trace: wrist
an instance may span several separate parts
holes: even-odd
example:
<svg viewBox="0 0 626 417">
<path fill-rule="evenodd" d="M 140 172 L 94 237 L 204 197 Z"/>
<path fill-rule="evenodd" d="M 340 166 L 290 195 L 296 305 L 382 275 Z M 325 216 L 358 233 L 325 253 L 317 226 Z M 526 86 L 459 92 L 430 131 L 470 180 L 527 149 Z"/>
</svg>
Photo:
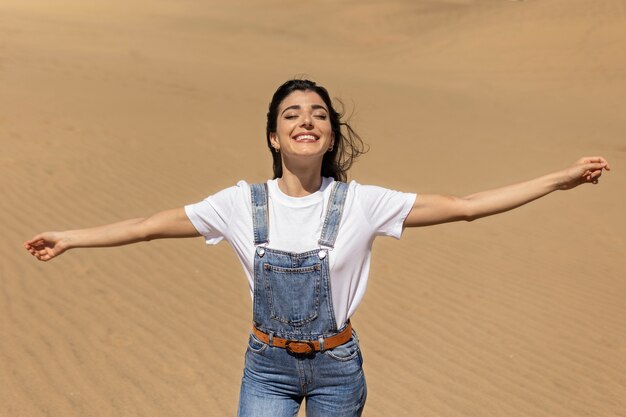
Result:
<svg viewBox="0 0 626 417">
<path fill-rule="evenodd" d="M 77 247 L 77 242 L 75 234 L 73 231 L 66 231 L 64 232 L 60 232 L 59 244 L 64 250 L 71 249 Z"/>
<path fill-rule="evenodd" d="M 553 190 L 567 190 L 571 188 L 570 179 L 567 170 L 563 170 L 550 174 Z"/>
</svg>

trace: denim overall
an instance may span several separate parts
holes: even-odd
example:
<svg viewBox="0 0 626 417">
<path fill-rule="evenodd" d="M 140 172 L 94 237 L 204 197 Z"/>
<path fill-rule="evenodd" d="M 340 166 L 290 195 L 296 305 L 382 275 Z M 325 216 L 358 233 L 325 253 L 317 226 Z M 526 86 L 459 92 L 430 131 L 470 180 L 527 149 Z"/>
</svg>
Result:
<svg viewBox="0 0 626 417">
<path fill-rule="evenodd" d="M 362 367 L 362 360 L 356 335 L 342 345 L 324 351 L 323 340 L 339 332 L 334 315 L 329 274 L 329 257 L 338 232 L 348 187 L 345 183 L 335 182 L 331 193 L 322 228 L 318 249 L 302 253 L 285 252 L 269 248 L 268 193 L 266 184 L 251 185 L 252 210 L 255 248 L 253 321 L 257 329 L 271 336 L 269 344 L 263 343 L 252 334 L 250 336 L 241 388 L 238 417 L 296 417 L 302 399 L 306 397 L 307 417 L 335 416 L 353 417 L 361 415 L 366 396 L 366 387 Z M 306 355 L 295 354 L 286 349 L 271 345 L 273 337 L 295 340 L 318 340 L 323 350 Z"/>
</svg>

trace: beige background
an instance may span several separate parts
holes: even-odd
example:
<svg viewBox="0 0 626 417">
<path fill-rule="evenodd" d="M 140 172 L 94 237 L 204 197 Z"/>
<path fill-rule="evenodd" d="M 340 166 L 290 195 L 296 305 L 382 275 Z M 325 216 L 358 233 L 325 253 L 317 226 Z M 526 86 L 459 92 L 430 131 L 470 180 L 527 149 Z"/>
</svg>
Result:
<svg viewBox="0 0 626 417">
<path fill-rule="evenodd" d="M 306 74 L 343 99 L 355 125 L 372 149 L 352 170 L 352 179 L 407 191 L 464 194 L 525 179 L 567 166 L 582 155 L 603 154 L 615 168 L 596 185 L 558 193 L 513 212 L 480 221 L 407 231 L 401 241 L 378 240 L 368 293 L 353 321 L 360 333 L 370 391 L 365 416 L 577 416 L 626 416 L 626 137 L 626 3 L 621 0 L 390 0 L 294 2 L 281 1 L 103 0 L 3 0 L 0 4 L 0 415 L 4 417 L 227 416 L 235 413 L 251 305 L 242 271 L 227 244 L 206 249 L 201 239 L 153 242 L 122 248 L 74 251 L 48 264 L 35 262 L 20 245 L 38 231 L 89 226 L 144 215 L 196 201 L 241 179 L 260 181 L 272 174 L 264 137 L 265 109 L 276 86 L 294 75 Z"/>
</svg>

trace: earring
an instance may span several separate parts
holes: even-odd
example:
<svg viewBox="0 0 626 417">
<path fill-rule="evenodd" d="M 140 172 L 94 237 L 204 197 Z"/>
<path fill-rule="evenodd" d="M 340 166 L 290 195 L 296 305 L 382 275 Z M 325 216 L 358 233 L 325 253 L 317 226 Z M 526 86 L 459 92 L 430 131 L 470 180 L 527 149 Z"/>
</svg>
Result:
<svg viewBox="0 0 626 417">
<path fill-rule="evenodd" d="M 334 148 L 334 144 L 333 144 L 329 147 L 331 148 L 328 148 L 327 152 L 332 152 Z"/>
<path fill-rule="evenodd" d="M 279 153 L 279 151 L 280 153 L 279 148 L 273 147 L 273 150 L 277 153 Z"/>
</svg>

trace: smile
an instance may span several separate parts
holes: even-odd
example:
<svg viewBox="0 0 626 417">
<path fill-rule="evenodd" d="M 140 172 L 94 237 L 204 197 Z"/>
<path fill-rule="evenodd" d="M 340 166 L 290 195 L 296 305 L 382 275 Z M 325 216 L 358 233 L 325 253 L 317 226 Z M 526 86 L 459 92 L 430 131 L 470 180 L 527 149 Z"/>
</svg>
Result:
<svg viewBox="0 0 626 417">
<path fill-rule="evenodd" d="M 308 142 L 320 140 L 318 136 L 313 134 L 299 134 L 295 136 L 294 135 L 293 139 L 299 142 Z"/>
</svg>

